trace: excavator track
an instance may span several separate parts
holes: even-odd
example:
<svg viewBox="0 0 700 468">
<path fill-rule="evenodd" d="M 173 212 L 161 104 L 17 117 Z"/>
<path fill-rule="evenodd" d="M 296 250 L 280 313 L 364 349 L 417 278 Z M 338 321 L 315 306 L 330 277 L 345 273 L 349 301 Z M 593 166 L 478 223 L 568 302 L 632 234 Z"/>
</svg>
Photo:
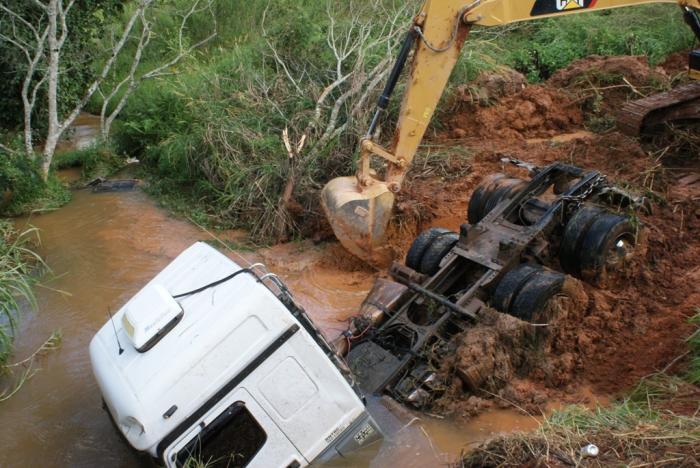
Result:
<svg viewBox="0 0 700 468">
<path fill-rule="evenodd" d="M 700 120 L 700 82 L 694 82 L 676 88 L 670 91 L 656 94 L 646 98 L 627 103 L 618 114 L 617 123 L 618 128 L 621 132 L 631 136 L 638 136 L 655 128 L 664 123 Z"/>
</svg>

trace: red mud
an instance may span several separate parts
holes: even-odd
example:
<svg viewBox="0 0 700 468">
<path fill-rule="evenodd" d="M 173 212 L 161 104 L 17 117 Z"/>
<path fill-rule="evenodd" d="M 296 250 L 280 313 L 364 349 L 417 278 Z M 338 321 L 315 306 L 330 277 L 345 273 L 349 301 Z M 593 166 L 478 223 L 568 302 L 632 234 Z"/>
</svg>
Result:
<svg viewBox="0 0 700 468">
<path fill-rule="evenodd" d="M 479 137 L 485 138 L 516 139 L 550 137 L 580 126 L 583 122 L 583 116 L 571 97 L 556 90 L 538 86 L 528 86 L 516 94 L 504 98 L 495 105 L 488 107 L 476 106 L 464 100 L 447 122 L 452 138 Z"/>
<path fill-rule="evenodd" d="M 542 341 L 544 350 L 536 366 L 526 354 L 512 351 L 522 344 L 522 329 L 504 325 L 502 317 L 482 330 L 466 335 L 455 361 L 446 364 L 455 377 L 447 400 L 440 403 L 437 409 L 469 415 L 504 400 L 530 407 L 542 407 L 547 395 L 574 399 L 580 386 L 589 386 L 595 394 L 615 394 L 632 386 L 642 377 L 663 370 L 686 351 L 685 339 L 693 330 L 688 320 L 700 302 L 700 160 L 687 161 L 682 171 L 664 166 L 664 161 L 644 150 L 637 141 L 612 131 L 602 135 L 579 133 L 571 139 L 528 142 L 526 138 L 580 130 L 587 112 L 583 101 L 575 102 L 567 91 L 551 88 L 555 85 L 571 88 L 586 68 L 624 75 L 629 84 L 606 92 L 627 100 L 632 89 L 644 89 L 667 76 L 663 70 L 653 70 L 639 57 L 604 58 L 593 57 L 576 63 L 554 76 L 546 86 L 531 86 L 504 96 L 499 103 L 489 106 L 478 105 L 461 96 L 454 115 L 447 120 L 448 131 L 430 144 L 468 148 L 467 155 L 453 159 L 448 170 L 465 173 L 462 177 L 449 180 L 444 177 L 426 177 L 426 167 L 416 166 L 397 205 L 403 229 L 394 240 L 397 251 L 405 253 L 414 235 L 428 227 L 441 226 L 456 230 L 466 219 L 466 208 L 471 191 L 485 175 L 495 172 L 511 172 L 522 177 L 522 173 L 502 166 L 501 157 L 510 156 L 540 165 L 562 161 L 601 171 L 613 181 L 632 188 L 639 193 L 652 193 L 663 201 L 655 205 L 653 215 L 640 215 L 648 238 L 646 251 L 637 268 L 606 290 L 583 284 L 584 309 L 559 321 L 556 332 Z M 492 376 L 481 388 L 499 396 L 495 398 L 473 396 L 460 373 L 476 364 L 483 367 L 476 373 Z M 681 360 L 672 365 L 670 371 L 682 368 Z"/>
<path fill-rule="evenodd" d="M 610 180 L 640 193 L 655 195 L 654 215 L 640 215 L 648 239 L 637 268 L 605 290 L 581 283 L 579 296 L 580 308 L 559 319 L 548 334 L 538 336 L 539 352 L 524 352 L 525 344 L 532 331 L 514 324 L 517 320 L 496 313 L 490 325 L 484 324 L 463 337 L 462 347 L 445 369 L 454 375 L 447 397 L 435 410 L 470 416 L 490 407 L 516 404 L 526 409 L 542 408 L 548 400 L 590 402 L 590 394 L 582 394 L 583 387 L 595 395 L 614 395 L 631 387 L 645 376 L 658 371 L 683 369 L 684 360 L 673 361 L 687 350 L 685 339 L 693 331 L 688 319 L 700 304 L 700 160 L 690 157 L 680 166 L 670 158 L 659 159 L 662 148 L 642 147 L 639 142 L 611 130 L 599 135 L 584 131 L 584 123 L 595 117 L 613 120 L 610 114 L 628 100 L 670 84 L 668 64 L 654 70 L 640 57 L 589 57 L 556 74 L 543 86 L 525 86 L 516 73 L 496 79 L 482 77 L 477 84 L 461 88 L 448 105 L 452 110 L 443 128 L 419 153 L 396 205 L 396 223 L 389 243 L 401 259 L 415 236 L 429 227 L 441 226 L 456 231 L 466 220 L 467 204 L 473 188 L 488 174 L 504 171 L 523 178 L 523 172 L 501 163 L 502 157 L 513 157 L 539 165 L 562 161 L 605 173 Z M 337 251 L 323 255 L 311 269 L 311 286 L 317 288 L 316 274 L 333 286 L 328 298 L 338 290 L 369 289 L 373 275 L 360 263 Z M 471 392 L 464 374 L 488 376 L 479 388 L 490 393 Z M 349 296 L 346 314 L 351 315 L 360 297 Z M 348 275 L 358 282 L 357 286 L 345 286 Z M 312 309 L 323 309 L 322 304 L 305 304 Z M 332 323 L 322 323 L 323 328 L 332 328 Z M 286 259 L 278 258 L 281 267 Z"/>
<path fill-rule="evenodd" d="M 677 78 L 683 79 L 688 71 L 689 56 L 690 50 L 687 51 L 679 52 L 672 54 L 666 58 L 667 59 L 658 66 L 663 69 L 668 76 L 674 79 Z"/>
</svg>

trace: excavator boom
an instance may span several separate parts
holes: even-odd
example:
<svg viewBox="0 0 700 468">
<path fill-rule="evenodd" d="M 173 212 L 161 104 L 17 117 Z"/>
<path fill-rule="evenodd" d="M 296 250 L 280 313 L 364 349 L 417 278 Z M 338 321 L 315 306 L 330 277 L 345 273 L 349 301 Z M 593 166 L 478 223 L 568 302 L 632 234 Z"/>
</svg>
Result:
<svg viewBox="0 0 700 468">
<path fill-rule="evenodd" d="M 699 0 L 427 0 L 413 21 L 396 64 L 378 104 L 376 113 L 369 130 L 360 145 L 360 159 L 356 176 L 338 178 L 329 182 L 322 192 L 322 205 L 336 236 L 349 251 L 371 264 L 382 267 L 392 259 L 387 246 L 386 237 L 396 193 L 401 190 L 403 181 L 458 59 L 463 45 L 473 25 L 493 26 L 557 16 L 582 13 L 652 3 L 676 3 L 696 19 L 700 6 Z M 385 109 L 411 49 L 415 49 L 412 61 L 409 82 L 403 100 L 391 147 L 385 149 L 372 140 L 379 117 Z M 387 168 L 383 176 L 377 176 L 371 169 L 371 158 L 382 158 Z"/>
</svg>

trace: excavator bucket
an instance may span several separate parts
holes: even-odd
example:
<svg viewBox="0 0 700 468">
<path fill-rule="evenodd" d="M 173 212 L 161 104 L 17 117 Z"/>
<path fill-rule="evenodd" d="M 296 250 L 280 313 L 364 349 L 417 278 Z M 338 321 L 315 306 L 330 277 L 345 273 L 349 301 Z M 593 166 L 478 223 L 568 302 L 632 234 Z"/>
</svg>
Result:
<svg viewBox="0 0 700 468">
<path fill-rule="evenodd" d="M 392 258 L 392 252 L 387 243 L 387 230 L 391 217 L 395 197 L 393 193 L 389 191 L 385 184 L 378 182 L 369 187 L 360 190 L 356 177 L 340 177 L 332 180 L 323 188 L 321 195 L 322 206 L 336 236 L 343 246 L 353 254 L 371 265 L 382 268 L 388 265 Z"/>
</svg>

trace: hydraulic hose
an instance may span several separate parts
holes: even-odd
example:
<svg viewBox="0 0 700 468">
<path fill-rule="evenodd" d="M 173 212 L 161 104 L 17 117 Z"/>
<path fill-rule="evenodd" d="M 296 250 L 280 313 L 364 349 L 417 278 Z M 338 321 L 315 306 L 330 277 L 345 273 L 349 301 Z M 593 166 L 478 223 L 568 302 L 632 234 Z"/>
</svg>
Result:
<svg viewBox="0 0 700 468">
<path fill-rule="evenodd" d="M 690 27 L 693 31 L 695 35 L 697 40 L 700 41 L 700 17 L 697 11 L 693 9 L 688 7 L 684 7 L 684 13 L 685 21 Z"/>
<path fill-rule="evenodd" d="M 369 139 L 376 129 L 381 115 L 387 108 L 394 90 L 403 70 L 409 55 L 416 42 L 417 32 L 412 28 L 407 34 L 402 44 L 402 46 L 381 96 L 379 97 L 376 110 L 366 135 Z"/>
</svg>

